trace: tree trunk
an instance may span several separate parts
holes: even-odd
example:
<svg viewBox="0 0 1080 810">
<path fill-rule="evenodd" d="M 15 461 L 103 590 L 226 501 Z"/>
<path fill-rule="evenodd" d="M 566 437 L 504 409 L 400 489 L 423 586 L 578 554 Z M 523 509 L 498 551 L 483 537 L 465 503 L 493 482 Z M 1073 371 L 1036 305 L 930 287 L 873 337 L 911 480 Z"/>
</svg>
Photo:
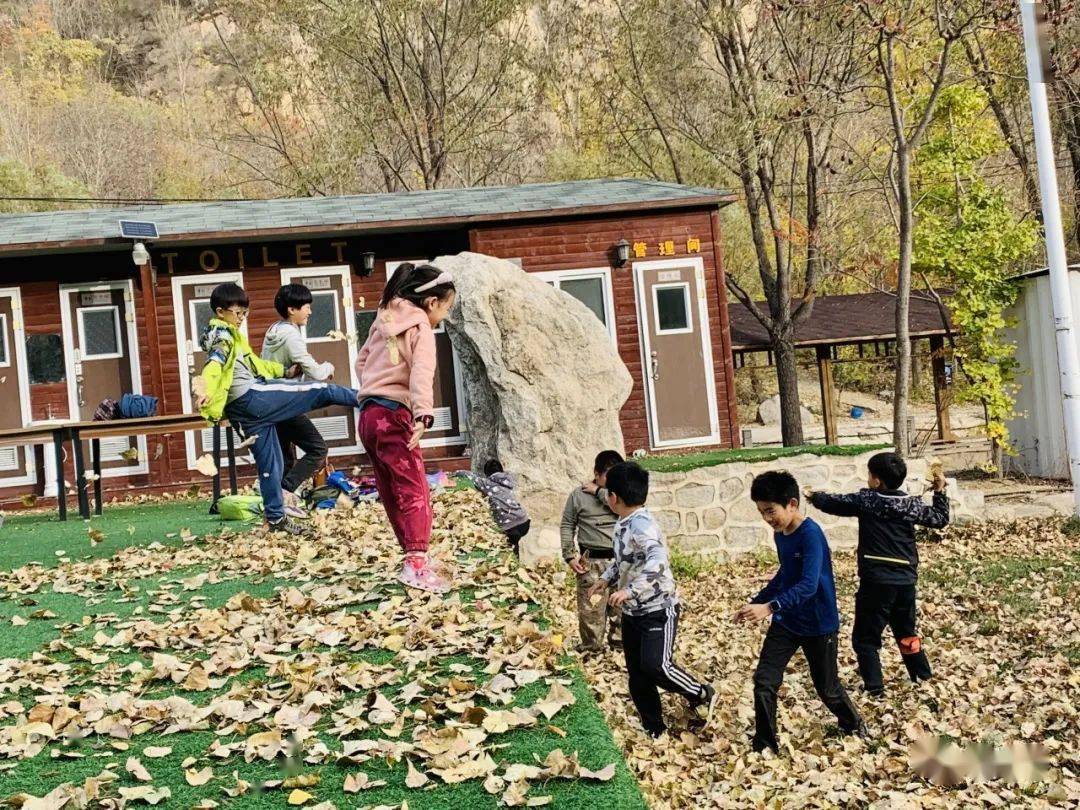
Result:
<svg viewBox="0 0 1080 810">
<path fill-rule="evenodd" d="M 795 350 L 792 339 L 789 335 L 785 338 L 774 339 L 773 349 L 779 390 L 781 419 L 782 441 L 785 447 L 804 445 L 803 429 L 801 415 Z"/>
<path fill-rule="evenodd" d="M 1064 80 L 1058 80 L 1056 89 L 1062 102 L 1056 108 L 1060 117 L 1066 146 L 1070 159 L 1072 186 L 1073 222 L 1072 239 L 1075 256 L 1080 257 L 1080 90 L 1075 90 Z"/>
<path fill-rule="evenodd" d="M 896 369 L 894 391 L 894 440 L 896 451 L 905 458 L 910 450 L 910 439 L 907 420 L 909 405 L 911 362 L 911 344 L 909 336 L 909 311 L 911 284 L 914 222 L 910 172 L 910 146 L 906 143 L 898 143 L 896 151 L 897 163 L 897 190 L 899 214 L 899 258 L 897 272 L 897 297 L 895 313 L 895 323 Z"/>
</svg>

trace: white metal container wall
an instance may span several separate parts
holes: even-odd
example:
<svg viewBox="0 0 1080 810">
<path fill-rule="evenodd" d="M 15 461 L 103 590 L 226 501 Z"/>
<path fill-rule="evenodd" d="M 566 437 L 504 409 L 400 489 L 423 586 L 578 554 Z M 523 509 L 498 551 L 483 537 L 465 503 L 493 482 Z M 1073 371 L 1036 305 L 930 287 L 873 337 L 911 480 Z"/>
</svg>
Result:
<svg viewBox="0 0 1080 810">
<path fill-rule="evenodd" d="M 1020 366 L 1016 380 L 1020 385 L 1015 405 L 1018 416 L 1009 421 L 1008 425 L 1013 443 L 1020 455 L 1006 460 L 1008 466 L 1016 468 L 1031 476 L 1064 479 L 1070 477 L 1060 387 L 1056 340 L 1048 274 L 1044 273 L 1019 279 L 1020 291 L 1016 302 L 1008 314 L 1017 321 L 1016 326 L 1007 331 L 1007 336 L 1017 344 L 1016 358 Z M 1080 267 L 1072 266 L 1070 270 L 1070 286 L 1074 312 L 1080 313 Z"/>
</svg>

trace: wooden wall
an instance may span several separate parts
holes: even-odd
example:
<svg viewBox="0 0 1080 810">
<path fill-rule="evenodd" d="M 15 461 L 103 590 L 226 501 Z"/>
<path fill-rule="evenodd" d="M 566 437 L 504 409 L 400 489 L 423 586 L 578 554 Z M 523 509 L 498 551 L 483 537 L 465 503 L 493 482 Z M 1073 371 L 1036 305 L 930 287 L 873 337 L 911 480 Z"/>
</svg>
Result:
<svg viewBox="0 0 1080 810">
<path fill-rule="evenodd" d="M 648 254 L 642 261 L 671 257 L 658 255 L 658 243 L 671 239 L 676 247 L 675 257 L 689 255 L 686 249 L 688 236 L 700 239 L 706 281 L 710 334 L 712 341 L 721 447 L 737 447 L 738 436 L 734 381 L 727 321 L 727 302 L 715 212 L 705 209 L 651 215 L 626 215 L 557 222 L 478 227 L 471 232 L 470 244 L 473 251 L 504 258 L 520 258 L 526 271 L 572 270 L 611 266 L 613 246 L 621 239 L 647 244 Z M 650 448 L 637 311 L 631 263 L 611 271 L 618 350 L 634 381 L 633 389 L 621 413 L 626 450 Z"/>
<path fill-rule="evenodd" d="M 450 230 L 350 238 L 344 262 L 327 260 L 330 240 L 309 240 L 314 266 L 350 264 L 354 298 L 365 298 L 365 308 L 374 308 L 385 282 L 385 260 L 429 258 L 468 249 L 506 258 L 520 258 L 527 271 L 579 269 L 611 266 L 613 245 L 620 239 L 648 244 L 648 259 L 657 258 L 657 242 L 673 240 L 677 256 L 686 255 L 687 237 L 699 238 L 704 265 L 722 447 L 737 446 L 738 439 L 726 302 L 716 211 L 704 209 L 657 214 L 625 215 L 477 227 L 470 231 Z M 173 253 L 168 263 L 160 250 L 151 251 L 159 274 L 153 293 L 159 339 L 155 346 L 146 336 L 147 309 L 139 275 L 126 252 L 60 255 L 3 260 L 2 272 L 22 289 L 26 334 L 60 333 L 59 283 L 132 277 L 144 393 L 159 396 L 161 413 L 178 413 L 182 406 L 171 278 L 165 267 L 171 262 L 178 274 L 200 273 L 197 263 L 200 246 Z M 636 304 L 630 265 L 611 271 L 619 352 L 634 378 L 633 391 L 622 412 L 626 450 L 649 447 Z M 244 284 L 251 301 L 249 328 L 253 346 L 258 352 L 265 329 L 277 318 L 272 302 L 280 281 L 280 267 L 288 267 L 295 243 L 272 243 L 270 256 L 278 260 L 274 267 L 258 266 L 266 248 L 256 244 L 219 246 L 223 271 L 238 269 L 226 263 L 240 249 L 245 257 Z M 184 491 L 196 483 L 208 492 L 210 481 L 187 467 L 183 434 L 149 438 L 150 475 L 105 480 L 107 496 L 136 492 Z M 68 418 L 67 383 L 31 386 L 31 405 L 34 419 Z M 428 449 L 426 456 L 448 470 L 466 467 L 469 460 L 458 458 L 460 447 Z M 366 279 L 357 274 L 360 252 L 369 250 L 377 255 L 375 274 Z M 17 506 L 27 487 L 0 489 L 0 505 Z M 241 481 L 252 480 L 247 467 L 241 467 Z M 159 372 L 159 386 L 150 370 L 155 365 Z M 335 460 L 341 467 L 353 462 L 345 458 Z M 157 444 L 163 444 L 162 453 L 154 459 Z M 205 272 L 206 281 L 213 282 L 214 272 Z M 67 480 L 75 480 L 68 463 Z M 42 491 L 40 466 L 37 493 Z"/>
</svg>

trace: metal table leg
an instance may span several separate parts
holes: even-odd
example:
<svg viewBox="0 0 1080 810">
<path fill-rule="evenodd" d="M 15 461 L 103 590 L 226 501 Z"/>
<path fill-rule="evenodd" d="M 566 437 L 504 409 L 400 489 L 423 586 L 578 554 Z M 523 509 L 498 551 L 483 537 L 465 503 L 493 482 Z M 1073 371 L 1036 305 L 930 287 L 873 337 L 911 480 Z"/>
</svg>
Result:
<svg viewBox="0 0 1080 810">
<path fill-rule="evenodd" d="M 232 495 L 236 495 L 238 491 L 237 474 L 235 460 L 235 450 L 234 431 L 231 425 L 227 430 L 226 435 L 227 457 L 229 468 L 229 474 L 230 490 Z"/>
<path fill-rule="evenodd" d="M 218 514 L 218 502 L 221 496 L 221 478 L 220 463 L 221 441 L 221 430 L 220 425 L 214 424 L 212 431 L 212 441 L 213 451 L 212 455 L 216 471 L 213 477 L 213 481 L 212 502 L 210 510 L 210 514 Z"/>
<path fill-rule="evenodd" d="M 56 465 L 57 500 L 59 517 L 61 521 L 67 521 L 66 491 L 64 475 L 64 453 L 63 448 L 65 432 L 62 428 L 52 431 Z"/>
<path fill-rule="evenodd" d="M 102 515 L 102 492 L 101 467 L 100 438 L 94 438 L 91 442 L 92 466 L 95 478 L 94 482 L 95 514 Z"/>
<path fill-rule="evenodd" d="M 78 429 L 71 429 L 71 435 L 73 446 L 76 488 L 80 515 L 83 519 L 89 519 L 90 515 L 89 501 L 86 489 L 87 481 L 85 475 L 85 468 L 80 436 Z"/>
</svg>

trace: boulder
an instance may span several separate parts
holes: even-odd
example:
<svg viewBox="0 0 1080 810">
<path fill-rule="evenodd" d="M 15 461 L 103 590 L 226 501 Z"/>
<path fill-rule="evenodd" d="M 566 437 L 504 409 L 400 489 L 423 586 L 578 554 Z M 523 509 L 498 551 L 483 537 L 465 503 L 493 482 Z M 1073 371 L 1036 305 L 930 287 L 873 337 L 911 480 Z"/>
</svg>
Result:
<svg viewBox="0 0 1080 810">
<path fill-rule="evenodd" d="M 535 556 L 535 539 L 551 533 L 542 531 L 558 521 L 569 491 L 588 477 L 596 454 L 603 449 L 624 450 L 619 414 L 632 389 L 632 379 L 599 319 L 583 304 L 506 260 L 469 252 L 436 258 L 433 264 L 453 274 L 459 296 L 445 324 L 460 361 L 468 419 L 468 433 L 474 468 L 480 470 L 487 459 L 498 458 L 506 470 L 518 476 L 520 498 L 530 513 L 534 528 L 523 544 L 523 558 Z"/>
<path fill-rule="evenodd" d="M 781 425 L 780 408 L 780 395 L 776 394 L 762 401 L 758 407 L 758 419 L 762 425 Z M 804 425 L 812 424 L 816 421 L 816 417 L 805 407 L 800 404 L 800 414 Z"/>
</svg>

